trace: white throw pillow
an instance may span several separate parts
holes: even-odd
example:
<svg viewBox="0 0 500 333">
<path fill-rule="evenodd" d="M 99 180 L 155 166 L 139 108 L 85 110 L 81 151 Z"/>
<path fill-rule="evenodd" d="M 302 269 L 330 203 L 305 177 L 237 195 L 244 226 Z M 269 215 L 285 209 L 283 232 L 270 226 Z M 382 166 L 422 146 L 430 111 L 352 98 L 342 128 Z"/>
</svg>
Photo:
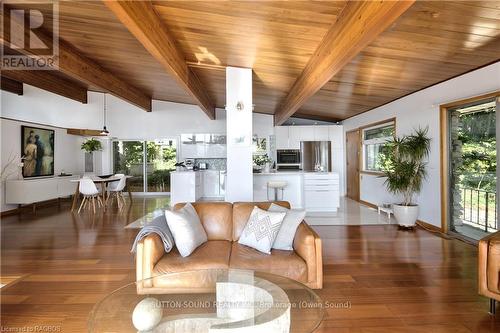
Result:
<svg viewBox="0 0 500 333">
<path fill-rule="evenodd" d="M 284 207 L 277 205 L 273 203 L 268 210 L 270 212 L 286 212 L 286 215 L 273 245 L 272 248 L 282 250 L 293 250 L 293 242 L 295 235 L 297 229 L 300 223 L 303 221 L 306 214 L 305 210 L 298 210 L 288 209 Z"/>
<path fill-rule="evenodd" d="M 196 211 L 190 203 L 187 203 L 183 208 L 173 211 L 166 210 L 165 215 L 168 226 L 172 234 L 178 250 L 182 257 L 187 257 L 199 246 L 207 241 L 207 234 L 203 227 Z"/>
<path fill-rule="evenodd" d="M 254 248 L 259 251 L 265 253 L 270 254 L 271 249 L 286 214 L 285 212 L 269 212 L 256 207 L 255 206 L 244 229 L 243 230 L 238 243 Z"/>
</svg>

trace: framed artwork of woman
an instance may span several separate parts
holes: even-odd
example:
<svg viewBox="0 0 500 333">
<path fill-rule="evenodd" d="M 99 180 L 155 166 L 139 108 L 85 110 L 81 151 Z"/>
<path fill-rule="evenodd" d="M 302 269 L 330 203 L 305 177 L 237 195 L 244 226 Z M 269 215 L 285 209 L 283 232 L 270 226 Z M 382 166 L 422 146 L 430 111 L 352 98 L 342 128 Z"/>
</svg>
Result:
<svg viewBox="0 0 500 333">
<path fill-rule="evenodd" d="M 50 129 L 32 127 L 30 126 L 21 126 L 21 156 L 24 156 L 23 178 L 53 176 L 54 174 L 54 155 L 55 131 Z"/>
</svg>

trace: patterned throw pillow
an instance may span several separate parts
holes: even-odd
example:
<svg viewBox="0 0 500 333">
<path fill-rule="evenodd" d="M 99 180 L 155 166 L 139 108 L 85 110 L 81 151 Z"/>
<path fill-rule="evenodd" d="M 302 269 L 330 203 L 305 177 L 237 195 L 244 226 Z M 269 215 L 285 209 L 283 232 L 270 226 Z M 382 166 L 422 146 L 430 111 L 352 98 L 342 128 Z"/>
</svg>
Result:
<svg viewBox="0 0 500 333">
<path fill-rule="evenodd" d="M 241 244 L 254 248 L 259 251 L 264 253 L 269 254 L 278 233 L 281 227 L 281 225 L 286 214 L 286 212 L 271 212 L 263 210 L 255 206 L 242 233 L 238 242 Z"/>
</svg>

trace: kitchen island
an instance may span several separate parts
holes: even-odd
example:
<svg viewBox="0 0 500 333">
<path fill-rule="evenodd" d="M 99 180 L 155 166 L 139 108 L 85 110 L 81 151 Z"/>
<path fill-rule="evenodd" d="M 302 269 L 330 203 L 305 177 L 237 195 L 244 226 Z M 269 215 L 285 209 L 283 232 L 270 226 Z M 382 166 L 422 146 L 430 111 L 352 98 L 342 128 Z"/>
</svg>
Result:
<svg viewBox="0 0 500 333">
<path fill-rule="evenodd" d="M 292 208 L 299 209 L 305 209 L 311 212 L 334 212 L 338 209 L 340 200 L 339 177 L 338 173 L 332 172 L 315 172 L 293 171 L 276 171 L 278 172 L 254 173 L 254 201 L 268 201 L 274 199 L 274 189 L 268 189 L 267 183 L 271 181 L 283 181 L 287 182 L 283 195 L 283 200 L 290 202 Z M 280 198 L 281 200 L 281 191 L 279 191 Z"/>
</svg>

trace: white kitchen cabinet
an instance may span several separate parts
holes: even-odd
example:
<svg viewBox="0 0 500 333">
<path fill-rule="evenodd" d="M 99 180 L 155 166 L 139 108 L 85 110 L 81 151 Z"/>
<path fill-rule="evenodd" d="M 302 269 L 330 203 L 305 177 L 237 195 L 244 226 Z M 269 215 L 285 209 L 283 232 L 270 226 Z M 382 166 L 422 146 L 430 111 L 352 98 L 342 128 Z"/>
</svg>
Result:
<svg viewBox="0 0 500 333">
<path fill-rule="evenodd" d="M 329 141 L 329 126 L 313 126 L 314 130 L 314 141 Z"/>
<path fill-rule="evenodd" d="M 289 127 L 287 126 L 277 126 L 276 128 L 275 126 L 276 145 L 276 149 L 289 149 Z"/>
<path fill-rule="evenodd" d="M 340 200 L 339 175 L 336 173 L 304 173 L 304 185 L 305 209 L 312 212 L 327 211 L 337 211 L 340 204 Z"/>
<path fill-rule="evenodd" d="M 314 129 L 310 126 L 290 126 L 289 129 L 289 149 L 300 149 L 300 145 L 301 141 L 314 141 Z"/>
<path fill-rule="evenodd" d="M 182 202 L 195 202 L 200 195 L 200 176 L 198 172 L 188 171 L 176 171 L 170 173 L 171 181 L 171 207 L 177 203 Z"/>
<path fill-rule="evenodd" d="M 205 147 L 206 149 L 204 158 L 226 158 L 227 156 L 227 152 L 226 145 L 224 144 L 206 144 Z"/>
<path fill-rule="evenodd" d="M 329 136 L 329 140 L 332 141 L 332 147 L 335 148 L 343 148 L 344 135 L 343 134 L 343 126 L 341 125 L 331 125 L 333 126 L 328 126 Z"/>
<path fill-rule="evenodd" d="M 202 197 L 206 198 L 210 198 L 217 197 L 221 196 L 220 191 L 220 171 L 216 170 L 206 170 L 199 173 L 203 174 L 203 193 Z"/>
</svg>

